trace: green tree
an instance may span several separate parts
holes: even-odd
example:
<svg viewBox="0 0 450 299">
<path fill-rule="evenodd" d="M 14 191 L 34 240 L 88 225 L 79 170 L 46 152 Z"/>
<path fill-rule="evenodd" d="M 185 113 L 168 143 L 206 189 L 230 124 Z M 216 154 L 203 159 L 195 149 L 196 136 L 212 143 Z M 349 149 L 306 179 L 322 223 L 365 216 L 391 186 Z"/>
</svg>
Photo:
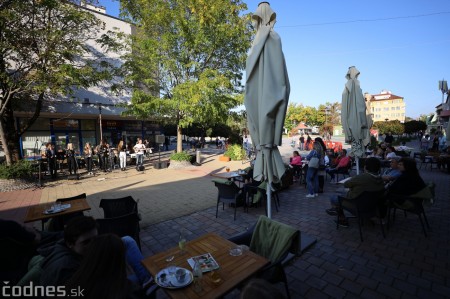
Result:
<svg viewBox="0 0 450 299">
<path fill-rule="evenodd" d="M 44 101 L 50 101 L 59 95 L 64 97 L 71 93 L 73 88 L 85 88 L 112 77 L 114 73 L 114 68 L 104 56 L 108 51 L 117 49 L 120 45 L 112 34 L 105 34 L 98 38 L 97 33 L 102 27 L 102 22 L 89 12 L 72 3 L 76 1 L 46 0 L 23 0 L 19 1 L 1 1 L 0 6 L 0 139 L 2 143 L 8 165 L 18 158 L 19 137 L 32 125 L 39 116 Z M 24 110 L 35 112 L 24 126 L 16 129 L 14 122 L 13 111 Z M 87 46 L 88 41 L 94 41 L 103 46 L 103 54 Z"/>
<path fill-rule="evenodd" d="M 405 133 L 409 134 L 413 134 L 419 132 L 420 130 L 424 131 L 428 128 L 427 127 L 426 123 L 422 121 L 412 120 L 411 121 L 405 122 L 404 125 L 404 129 Z"/>
<path fill-rule="evenodd" d="M 379 130 L 379 134 L 385 134 L 389 132 L 390 132 L 394 135 L 400 135 L 404 133 L 404 125 L 398 120 L 393 120 L 391 121 L 379 121 L 374 123 L 373 127 L 378 129 Z"/>
<path fill-rule="evenodd" d="M 183 128 L 194 122 L 201 123 L 208 127 L 217 122 L 226 121 L 229 110 L 243 103 L 242 87 L 240 83 L 251 39 L 251 29 L 248 15 L 241 14 L 248 7 L 240 0 L 153 0 L 122 0 L 122 14 L 137 23 L 137 32 L 132 41 L 132 54 L 127 58 L 130 62 L 125 65 L 127 83 L 133 84 L 134 90 L 130 108 L 127 113 L 143 117 L 166 119 L 173 121 L 178 127 L 177 151 L 181 151 L 181 133 Z"/>
</svg>

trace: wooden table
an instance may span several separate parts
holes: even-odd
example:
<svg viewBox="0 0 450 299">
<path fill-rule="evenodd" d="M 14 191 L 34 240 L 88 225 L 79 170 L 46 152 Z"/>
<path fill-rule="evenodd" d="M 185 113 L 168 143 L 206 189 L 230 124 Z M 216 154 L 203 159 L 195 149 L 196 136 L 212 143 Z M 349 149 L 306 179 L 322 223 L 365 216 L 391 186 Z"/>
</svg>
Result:
<svg viewBox="0 0 450 299">
<path fill-rule="evenodd" d="M 63 202 L 62 204 L 71 204 L 70 208 L 61 212 L 52 214 L 44 214 L 44 211 L 50 208 L 56 202 L 51 202 L 30 206 L 27 211 L 24 221 L 25 223 L 37 221 L 44 221 L 54 217 L 70 214 L 83 211 L 90 210 L 91 208 L 85 198 L 73 200 Z"/>
<path fill-rule="evenodd" d="M 143 265 L 148 269 L 151 274 L 155 277 L 159 271 L 167 267 L 168 263 L 165 259 L 169 256 L 175 255 L 174 261 L 176 266 L 192 270 L 187 261 L 188 258 L 206 253 L 210 253 L 219 265 L 220 268 L 216 271 L 222 279 L 220 283 L 214 284 L 210 277 L 211 272 L 204 273 L 201 282 L 202 290 L 197 292 L 194 289 L 193 283 L 184 288 L 172 290 L 173 289 L 164 289 L 167 294 L 172 298 L 219 298 L 235 288 L 238 284 L 244 281 L 253 275 L 269 263 L 269 260 L 250 251 L 244 251 L 242 255 L 238 256 L 229 256 L 229 249 L 237 245 L 213 233 L 209 233 L 186 243 L 185 253 L 181 254 L 180 250 L 176 247 L 147 258 L 142 261 Z"/>
<path fill-rule="evenodd" d="M 238 171 L 229 171 L 231 172 L 217 173 L 212 173 L 210 174 L 211 176 L 223 179 L 233 179 L 247 174 L 244 172 L 241 174 L 238 173 Z"/>
</svg>

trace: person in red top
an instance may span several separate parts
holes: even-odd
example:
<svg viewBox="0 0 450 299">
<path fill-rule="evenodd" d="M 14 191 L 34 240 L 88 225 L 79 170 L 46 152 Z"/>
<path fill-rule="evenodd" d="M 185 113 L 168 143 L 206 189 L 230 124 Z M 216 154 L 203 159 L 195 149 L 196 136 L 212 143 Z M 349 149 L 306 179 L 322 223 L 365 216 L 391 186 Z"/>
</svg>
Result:
<svg viewBox="0 0 450 299">
<path fill-rule="evenodd" d="M 299 179 L 301 173 L 302 167 L 302 157 L 300 156 L 298 151 L 294 151 L 293 153 L 293 157 L 291 159 L 290 166 L 293 168 L 296 179 Z"/>
<path fill-rule="evenodd" d="M 347 151 L 344 149 L 343 149 L 338 157 L 335 162 L 334 167 L 326 169 L 326 171 L 330 176 L 332 181 L 333 179 L 334 181 L 335 173 L 336 173 L 341 169 L 343 169 L 348 168 L 351 162 L 350 156 L 349 158 L 347 155 Z"/>
</svg>

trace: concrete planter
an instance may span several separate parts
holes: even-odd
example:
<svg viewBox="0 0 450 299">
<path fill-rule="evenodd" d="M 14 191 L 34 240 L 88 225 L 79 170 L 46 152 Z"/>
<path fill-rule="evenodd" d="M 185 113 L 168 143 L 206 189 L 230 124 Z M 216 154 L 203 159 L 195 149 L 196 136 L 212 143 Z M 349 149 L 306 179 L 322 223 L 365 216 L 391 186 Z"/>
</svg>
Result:
<svg viewBox="0 0 450 299">
<path fill-rule="evenodd" d="M 223 155 L 219 157 L 219 161 L 228 162 L 231 160 L 230 157 L 224 156 Z"/>
</svg>

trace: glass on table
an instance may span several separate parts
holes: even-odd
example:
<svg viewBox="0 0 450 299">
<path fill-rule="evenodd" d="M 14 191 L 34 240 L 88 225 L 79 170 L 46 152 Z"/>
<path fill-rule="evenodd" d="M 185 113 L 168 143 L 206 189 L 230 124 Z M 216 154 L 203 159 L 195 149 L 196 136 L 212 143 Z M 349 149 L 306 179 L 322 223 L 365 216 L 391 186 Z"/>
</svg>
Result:
<svg viewBox="0 0 450 299">
<path fill-rule="evenodd" d="M 227 166 L 225 170 L 227 171 L 225 172 L 230 172 L 230 167 Z"/>
</svg>

